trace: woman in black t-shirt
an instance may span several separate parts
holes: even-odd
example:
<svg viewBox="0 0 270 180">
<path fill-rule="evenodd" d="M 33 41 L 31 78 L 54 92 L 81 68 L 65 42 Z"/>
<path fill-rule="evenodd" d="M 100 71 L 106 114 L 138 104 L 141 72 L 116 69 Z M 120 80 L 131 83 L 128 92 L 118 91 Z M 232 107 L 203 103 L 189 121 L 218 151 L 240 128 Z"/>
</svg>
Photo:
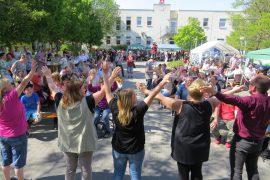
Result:
<svg viewBox="0 0 270 180">
<path fill-rule="evenodd" d="M 180 180 L 187 180 L 191 179 L 202 180 L 202 162 L 208 161 L 210 146 L 210 120 L 212 112 L 218 104 L 218 100 L 215 98 L 209 98 L 205 100 L 202 93 L 200 92 L 200 88 L 206 85 L 203 80 L 198 79 L 193 82 L 188 88 L 188 92 L 189 96 L 187 101 L 165 97 L 161 95 L 157 95 L 156 99 L 160 100 L 161 104 L 162 104 L 176 112 L 172 130 L 171 146 L 172 150 L 171 156 L 177 163 Z M 152 93 L 151 91 L 147 90 L 145 86 L 139 84 L 139 90 L 146 94 Z M 191 173 L 191 178 L 189 178 L 189 173 Z"/>
<path fill-rule="evenodd" d="M 113 97 L 109 87 L 112 85 L 108 83 L 108 73 L 109 67 L 107 62 L 104 62 L 103 65 L 104 81 L 106 97 L 116 126 L 115 131 L 113 135 L 112 142 L 113 152 L 112 152 L 114 163 L 114 172 L 113 179 L 123 179 L 125 173 L 127 162 L 129 162 L 131 179 L 141 179 L 141 172 L 142 164 L 144 157 L 144 146 L 145 142 L 144 123 L 144 115 L 148 109 L 154 97 L 159 93 L 161 89 L 168 81 L 171 74 L 167 74 L 156 88 L 143 101 L 137 103 L 136 95 L 132 89 L 125 89 L 120 91 L 118 95 L 118 99 Z"/>
</svg>

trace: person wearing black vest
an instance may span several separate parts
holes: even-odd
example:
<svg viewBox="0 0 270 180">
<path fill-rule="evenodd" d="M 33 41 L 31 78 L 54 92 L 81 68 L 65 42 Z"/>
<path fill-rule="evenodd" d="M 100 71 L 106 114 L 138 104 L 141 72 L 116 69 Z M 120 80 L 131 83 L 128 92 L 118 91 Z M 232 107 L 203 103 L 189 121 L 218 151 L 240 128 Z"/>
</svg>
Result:
<svg viewBox="0 0 270 180">
<path fill-rule="evenodd" d="M 108 74 L 109 66 L 107 62 L 103 62 L 104 81 L 106 97 L 109 104 L 110 109 L 112 113 L 112 118 L 115 123 L 115 131 L 113 135 L 112 142 L 113 151 L 112 152 L 114 164 L 114 171 L 113 180 L 120 180 L 124 178 L 127 162 L 129 162 L 130 172 L 131 179 L 141 180 L 141 175 L 142 165 L 145 151 L 144 150 L 145 139 L 144 126 L 144 116 L 148 108 L 151 104 L 153 99 L 160 91 L 163 86 L 168 83 L 171 75 L 169 72 L 156 87 L 143 101 L 137 103 L 136 95 L 132 89 L 125 89 L 121 90 L 118 94 L 118 98 L 113 98 L 110 89 L 110 85 L 108 81 Z"/>
<path fill-rule="evenodd" d="M 176 115 L 174 121 L 172 130 L 171 145 L 172 152 L 171 155 L 172 157 L 177 163 L 180 180 L 202 180 L 202 163 L 208 160 L 209 156 L 210 144 L 210 119 L 213 111 L 218 104 L 218 100 L 215 98 L 208 98 L 206 101 L 204 98 L 204 94 L 200 92 L 200 88 L 207 84 L 202 80 L 198 79 L 193 82 L 188 88 L 188 92 L 189 96 L 187 101 L 183 101 L 179 99 L 174 99 L 162 96 L 160 94 L 155 97 L 157 99 L 164 105 L 168 108 L 176 111 Z M 151 91 L 147 90 L 145 86 L 139 83 L 137 86 L 139 90 L 145 94 L 151 93 Z"/>
</svg>

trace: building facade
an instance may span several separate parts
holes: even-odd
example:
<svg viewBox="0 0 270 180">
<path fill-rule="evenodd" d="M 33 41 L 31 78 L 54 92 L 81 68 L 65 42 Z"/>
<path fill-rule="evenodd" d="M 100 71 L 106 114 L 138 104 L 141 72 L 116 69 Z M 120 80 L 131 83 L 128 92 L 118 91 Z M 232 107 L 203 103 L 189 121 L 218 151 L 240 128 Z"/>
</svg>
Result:
<svg viewBox="0 0 270 180">
<path fill-rule="evenodd" d="M 231 12 L 225 11 L 217 11 L 195 10 L 171 10 L 171 4 L 158 3 L 153 5 L 153 9 L 120 9 L 119 16 L 120 14 L 119 20 L 117 21 L 113 35 L 108 35 L 104 37 L 104 44 L 109 45 L 118 45 L 125 44 L 129 45 L 134 44 L 140 44 L 144 46 L 150 46 L 154 42 L 158 44 L 174 44 L 172 37 L 177 33 L 177 29 L 182 27 L 188 24 L 189 16 L 200 20 L 201 26 L 204 30 L 207 37 L 207 41 L 211 41 L 215 40 L 226 41 L 226 37 L 229 35 L 232 30 L 232 26 L 230 22 L 229 17 L 231 13 L 242 13 L 235 11 Z"/>
</svg>

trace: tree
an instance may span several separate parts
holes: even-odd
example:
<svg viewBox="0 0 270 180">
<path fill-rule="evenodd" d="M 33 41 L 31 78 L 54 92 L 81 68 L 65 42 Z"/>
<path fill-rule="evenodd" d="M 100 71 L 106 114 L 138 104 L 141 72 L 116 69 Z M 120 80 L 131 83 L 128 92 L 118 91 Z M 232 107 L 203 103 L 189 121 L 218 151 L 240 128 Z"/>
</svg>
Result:
<svg viewBox="0 0 270 180">
<path fill-rule="evenodd" d="M 188 23 L 186 26 L 182 26 L 184 27 L 178 29 L 178 32 L 173 38 L 176 44 L 184 49 L 189 50 L 195 45 L 197 45 L 197 43 L 205 40 L 206 38 L 204 31 L 200 26 L 200 22 L 196 19 L 194 18 L 189 18 Z"/>
<path fill-rule="evenodd" d="M 18 42 L 29 42 L 32 35 L 31 29 L 32 25 L 32 15 L 31 11 L 28 6 L 28 4 L 20 1 L 13 1 L 9 0 L 3 1 L 5 0 L 0 0 L 0 21 L 1 25 L 0 32 L 0 42 L 5 44 L 9 46 L 13 43 Z"/>
<path fill-rule="evenodd" d="M 91 1 L 87 1 L 83 0 L 79 1 L 69 0 L 65 0 L 64 11 L 65 18 L 64 19 L 65 23 L 63 39 L 66 41 L 72 42 L 72 46 L 73 52 L 76 52 L 80 47 L 81 43 L 86 43 L 90 45 L 99 45 L 101 44 L 101 40 L 103 37 L 103 32 L 101 24 L 97 16 L 94 11 L 93 6 Z"/>
<path fill-rule="evenodd" d="M 239 49 L 246 50 L 254 50 L 262 48 L 269 47 L 270 41 L 270 0 L 236 0 L 233 7 L 237 8 L 241 7 L 243 10 L 243 14 L 237 14 L 231 15 L 231 19 L 233 30 L 227 38 L 227 42 L 233 46 Z"/>
<path fill-rule="evenodd" d="M 0 21 L 1 25 L 0 32 L 0 44 L 10 45 L 23 42 L 24 43 L 39 42 L 44 43 L 57 44 L 57 47 L 60 47 L 60 43 L 65 42 L 71 43 L 75 46 L 80 46 L 80 44 L 85 43 L 92 45 L 100 45 L 104 34 L 112 32 L 116 20 L 118 16 L 118 7 L 113 0 L 0 0 Z"/>
<path fill-rule="evenodd" d="M 92 0 L 93 2 L 93 8 L 96 15 L 97 16 L 102 28 L 103 34 L 109 34 L 113 33 L 116 22 L 119 16 L 119 8 L 115 1 L 113 0 Z"/>
</svg>

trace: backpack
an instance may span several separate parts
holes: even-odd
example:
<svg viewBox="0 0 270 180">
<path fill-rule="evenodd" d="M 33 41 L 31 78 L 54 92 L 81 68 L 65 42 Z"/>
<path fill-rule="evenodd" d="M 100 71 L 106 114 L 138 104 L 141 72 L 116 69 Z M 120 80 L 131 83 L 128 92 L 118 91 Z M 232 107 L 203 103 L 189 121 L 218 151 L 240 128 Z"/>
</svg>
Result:
<svg viewBox="0 0 270 180">
<path fill-rule="evenodd" d="M 96 130 L 98 138 L 103 138 L 107 132 L 105 123 L 103 121 L 99 121 L 95 126 L 96 126 Z"/>
</svg>

